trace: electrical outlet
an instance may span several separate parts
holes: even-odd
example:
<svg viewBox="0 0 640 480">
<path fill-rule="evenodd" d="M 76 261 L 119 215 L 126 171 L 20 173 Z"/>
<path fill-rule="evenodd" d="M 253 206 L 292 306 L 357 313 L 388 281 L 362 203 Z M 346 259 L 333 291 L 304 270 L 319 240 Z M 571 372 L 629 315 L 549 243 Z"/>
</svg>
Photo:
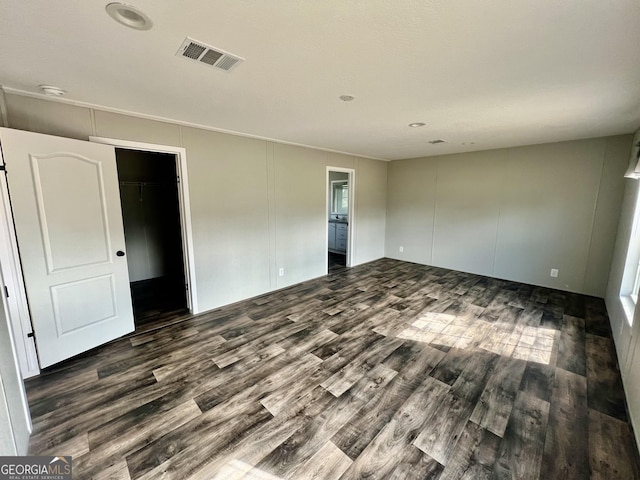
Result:
<svg viewBox="0 0 640 480">
<path fill-rule="evenodd" d="M 284 276 L 284 268 L 280 268 L 279 271 L 279 275 L 280 277 Z"/>
<path fill-rule="evenodd" d="M 559 274 L 559 270 L 554 268 L 555 269 L 551 269 L 550 274 L 551 277 L 556 278 L 557 278 Z"/>
<path fill-rule="evenodd" d="M 399 251 L 401 254 L 404 250 L 404 247 L 402 246 L 399 247 Z"/>
</svg>

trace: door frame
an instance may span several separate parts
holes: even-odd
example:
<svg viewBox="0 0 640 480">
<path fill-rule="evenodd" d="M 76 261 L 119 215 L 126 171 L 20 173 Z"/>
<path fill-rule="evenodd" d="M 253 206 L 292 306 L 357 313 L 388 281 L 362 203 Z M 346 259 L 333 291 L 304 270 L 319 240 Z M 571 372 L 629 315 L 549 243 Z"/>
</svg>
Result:
<svg viewBox="0 0 640 480">
<path fill-rule="evenodd" d="M 6 176 L 3 170 L 0 181 L 0 270 L 9 295 L 6 299 L 9 320 L 13 333 L 13 341 L 22 378 L 26 379 L 38 375 L 40 371 L 36 347 L 33 335 L 33 329 L 27 299 L 18 247 L 10 201 Z M 0 164 L 4 165 L 4 161 L 0 155 Z M 4 292 L 0 293 L 6 297 Z"/>
<path fill-rule="evenodd" d="M 325 243 L 325 251 L 328 251 L 328 232 L 329 228 L 328 221 L 328 217 L 331 206 L 331 191 L 330 172 L 342 172 L 348 174 L 349 199 L 348 214 L 348 234 L 346 258 L 346 267 L 353 267 L 354 252 L 355 212 L 355 169 L 350 168 L 326 166 L 326 178 L 325 182 L 326 188 L 326 202 L 325 215 L 327 220 L 326 224 Z M 325 261 L 325 269 L 328 273 L 328 255 Z"/>
<path fill-rule="evenodd" d="M 192 314 L 200 313 L 197 300 L 197 294 L 193 240 L 187 169 L 187 156 L 185 148 L 165 145 L 154 144 L 103 137 L 90 136 L 88 141 L 105 144 L 118 148 L 150 152 L 174 154 L 176 161 L 176 169 L 178 177 L 178 195 L 183 251 L 183 258 L 185 278 L 187 285 L 187 307 Z"/>
<path fill-rule="evenodd" d="M 0 295 L 0 336 L 0 348 L 5 351 L 3 362 L 0 366 L 0 427 L 3 431 L 2 435 L 7 443 L 8 450 L 1 452 L 2 455 L 15 455 L 22 456 L 27 455 L 29 440 L 33 428 L 23 376 L 18 355 L 19 350 L 13 330 L 7 299 L 4 295 Z M 4 280 L 0 271 L 0 281 Z"/>
</svg>

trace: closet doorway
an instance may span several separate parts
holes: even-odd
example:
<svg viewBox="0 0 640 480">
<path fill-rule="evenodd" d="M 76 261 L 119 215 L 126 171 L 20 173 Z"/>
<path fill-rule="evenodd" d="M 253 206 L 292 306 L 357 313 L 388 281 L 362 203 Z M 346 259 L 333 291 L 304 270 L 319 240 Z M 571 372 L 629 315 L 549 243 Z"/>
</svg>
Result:
<svg viewBox="0 0 640 480">
<path fill-rule="evenodd" d="M 176 154 L 116 148 L 116 155 L 128 266 L 136 331 L 146 331 L 163 325 L 189 312 L 185 276 L 185 266 L 181 222 Z"/>
</svg>

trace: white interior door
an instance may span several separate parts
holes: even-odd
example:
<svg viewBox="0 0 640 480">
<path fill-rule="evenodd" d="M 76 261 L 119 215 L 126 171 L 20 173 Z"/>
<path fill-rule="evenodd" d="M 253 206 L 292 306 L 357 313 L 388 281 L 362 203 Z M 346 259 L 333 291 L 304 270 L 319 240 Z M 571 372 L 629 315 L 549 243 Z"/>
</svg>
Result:
<svg viewBox="0 0 640 480">
<path fill-rule="evenodd" d="M 0 143 L 7 171 L 7 180 L 27 295 L 40 363 L 43 368 L 119 337 L 134 330 L 134 325 L 125 249 L 125 245 L 114 147 L 10 129 L 0 128 Z"/>
<path fill-rule="evenodd" d="M 14 344 L 12 340 L 13 335 L 9 324 L 7 304 L 5 296 L 0 293 L 0 456 L 6 456 L 27 455 L 29 439 L 32 427 L 24 387 L 19 372 Z M 0 272 L 0 281 L 2 281 L 2 276 Z"/>
</svg>

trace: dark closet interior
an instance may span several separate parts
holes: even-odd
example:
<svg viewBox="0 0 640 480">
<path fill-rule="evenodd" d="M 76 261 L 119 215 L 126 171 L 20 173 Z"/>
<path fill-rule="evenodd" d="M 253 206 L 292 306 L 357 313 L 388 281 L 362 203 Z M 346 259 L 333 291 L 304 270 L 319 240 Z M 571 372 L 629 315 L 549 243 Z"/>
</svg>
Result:
<svg viewBox="0 0 640 480">
<path fill-rule="evenodd" d="M 127 256 L 136 328 L 146 325 L 169 313 L 181 312 L 187 309 L 186 287 L 179 204 L 179 197 L 175 155 L 170 154 L 123 149 L 116 149 L 116 154 Z"/>
</svg>

